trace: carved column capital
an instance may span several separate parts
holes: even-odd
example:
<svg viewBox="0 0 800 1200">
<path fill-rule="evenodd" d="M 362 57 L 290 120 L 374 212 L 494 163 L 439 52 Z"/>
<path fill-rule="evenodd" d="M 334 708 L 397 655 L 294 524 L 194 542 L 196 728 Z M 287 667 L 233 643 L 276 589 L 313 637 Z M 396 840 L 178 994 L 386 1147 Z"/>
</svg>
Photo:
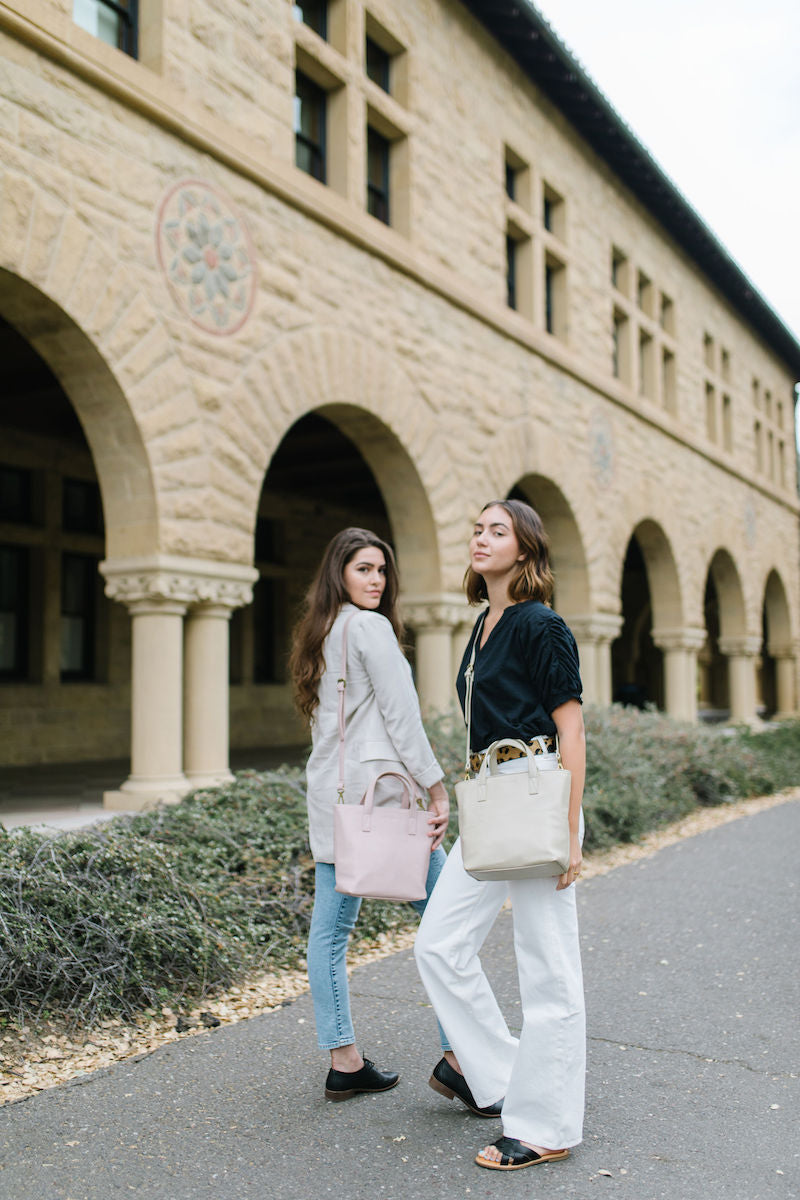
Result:
<svg viewBox="0 0 800 1200">
<path fill-rule="evenodd" d="M 244 565 L 160 555 L 145 558 L 108 560 L 100 563 L 100 571 L 106 581 L 105 592 L 111 598 L 143 612 L 142 605 L 176 604 L 186 609 L 222 608 L 229 612 L 252 601 L 252 585 L 258 577 L 257 569 Z"/>
<path fill-rule="evenodd" d="M 657 628 L 652 630 L 652 639 L 655 645 L 662 651 L 682 650 L 696 653 L 700 651 L 707 641 L 707 631 L 702 627 L 687 626 L 675 628 Z"/>
<path fill-rule="evenodd" d="M 578 642 L 587 642 L 601 644 L 613 642 L 619 635 L 623 624 L 623 618 L 622 614 L 602 613 L 567 616 L 564 619 Z"/>
<path fill-rule="evenodd" d="M 410 626 L 417 632 L 438 629 L 454 629 L 461 625 L 472 623 L 474 614 L 464 597 L 451 593 L 441 593 L 429 595 L 414 595 L 401 598 L 402 613 Z"/>
<path fill-rule="evenodd" d="M 796 658 L 798 651 L 798 643 L 791 640 L 779 642 L 769 641 L 766 648 L 768 655 L 774 659 L 779 660 Z"/>
<path fill-rule="evenodd" d="M 718 645 L 720 652 L 727 657 L 754 658 L 761 653 L 763 643 L 761 637 L 757 635 L 744 635 L 738 636 L 719 638 Z"/>
</svg>

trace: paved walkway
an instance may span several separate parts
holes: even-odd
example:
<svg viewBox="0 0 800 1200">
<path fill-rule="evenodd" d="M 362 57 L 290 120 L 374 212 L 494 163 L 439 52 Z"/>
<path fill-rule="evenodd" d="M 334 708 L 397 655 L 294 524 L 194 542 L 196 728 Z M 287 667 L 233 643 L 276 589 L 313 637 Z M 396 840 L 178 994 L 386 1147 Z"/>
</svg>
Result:
<svg viewBox="0 0 800 1200">
<path fill-rule="evenodd" d="M 437 1053 L 433 1019 L 408 951 L 355 971 L 353 979 L 354 1005 L 361 1045 L 372 1057 L 402 1070 L 401 1086 L 386 1095 L 331 1105 L 322 1098 L 324 1059 L 315 1048 L 309 996 L 275 1012 L 162 1047 L 157 1051 L 0 1110 L 0 1199 L 5 1200 L 110 1200 L 131 1196 L 157 1200 L 391 1200 L 554 1196 L 585 1200 L 792 1200 L 800 1195 L 800 1141 L 797 1136 L 800 1053 L 797 892 L 800 804 L 794 801 L 726 825 L 581 885 L 580 899 L 589 1024 L 588 1102 L 584 1144 L 565 1162 L 503 1176 L 478 1169 L 472 1155 L 497 1128 L 436 1095 L 425 1083 Z M 512 1025 L 519 1008 L 510 950 L 510 919 L 504 915 L 484 956 Z"/>
</svg>

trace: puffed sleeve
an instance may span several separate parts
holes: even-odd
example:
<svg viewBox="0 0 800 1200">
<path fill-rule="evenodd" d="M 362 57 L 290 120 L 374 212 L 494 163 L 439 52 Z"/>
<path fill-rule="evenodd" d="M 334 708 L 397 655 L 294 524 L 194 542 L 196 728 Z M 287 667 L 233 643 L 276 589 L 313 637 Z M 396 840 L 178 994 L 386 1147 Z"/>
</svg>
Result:
<svg viewBox="0 0 800 1200">
<path fill-rule="evenodd" d="M 523 634 L 523 649 L 535 689 L 546 712 L 550 714 L 561 705 L 572 699 L 581 700 L 582 684 L 580 676 L 578 651 L 574 637 L 562 618 L 551 610 L 540 611 L 539 620 L 526 622 Z"/>
<path fill-rule="evenodd" d="M 420 785 L 427 788 L 443 778 L 444 773 L 434 755 L 423 726 L 419 703 L 408 662 L 403 655 L 390 622 L 379 613 L 362 611 L 354 622 L 355 648 L 362 664 L 369 677 L 386 731 L 406 768 Z"/>
</svg>

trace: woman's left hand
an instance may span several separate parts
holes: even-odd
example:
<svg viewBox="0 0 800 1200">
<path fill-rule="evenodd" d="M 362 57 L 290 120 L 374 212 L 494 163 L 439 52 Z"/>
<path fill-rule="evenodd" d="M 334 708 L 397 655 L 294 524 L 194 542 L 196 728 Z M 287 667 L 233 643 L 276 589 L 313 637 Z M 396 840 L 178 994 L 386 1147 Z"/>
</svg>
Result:
<svg viewBox="0 0 800 1200">
<path fill-rule="evenodd" d="M 448 793 L 443 784 L 439 782 L 429 789 L 428 821 L 430 826 L 429 835 L 432 839 L 431 853 L 441 845 L 446 834 L 449 821 L 450 806 Z"/>
<path fill-rule="evenodd" d="M 563 890 L 578 880 L 581 874 L 582 862 L 582 851 L 579 837 L 577 833 L 570 833 L 570 862 L 568 870 L 559 876 L 556 890 Z"/>
</svg>

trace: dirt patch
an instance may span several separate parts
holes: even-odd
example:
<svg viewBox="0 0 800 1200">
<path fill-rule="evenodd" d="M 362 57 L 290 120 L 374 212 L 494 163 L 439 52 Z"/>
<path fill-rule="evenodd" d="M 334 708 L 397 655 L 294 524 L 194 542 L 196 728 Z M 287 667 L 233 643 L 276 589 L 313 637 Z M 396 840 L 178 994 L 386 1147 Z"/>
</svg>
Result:
<svg viewBox="0 0 800 1200">
<path fill-rule="evenodd" d="M 134 1024 L 109 1019 L 89 1031 L 70 1029 L 64 1022 L 46 1021 L 35 1032 L 29 1028 L 10 1030 L 0 1036 L 0 1104 L 16 1101 L 118 1061 L 146 1054 L 169 1042 L 195 1035 L 219 1024 L 230 1024 L 289 1003 L 309 988 L 306 972 L 298 970 L 254 977 L 217 998 L 180 1013 L 169 1008 L 147 1012 Z M 662 831 L 650 834 L 634 845 L 619 846 L 584 859 L 583 880 L 604 874 L 623 865 L 649 857 L 665 847 L 734 820 L 800 798 L 800 787 L 771 796 L 742 801 L 720 808 L 701 809 Z M 413 945 L 414 929 L 394 934 L 384 934 L 369 944 L 362 943 L 348 954 L 350 968 L 371 962 Z M 176 1026 L 180 1015 L 181 1032 Z"/>
</svg>

